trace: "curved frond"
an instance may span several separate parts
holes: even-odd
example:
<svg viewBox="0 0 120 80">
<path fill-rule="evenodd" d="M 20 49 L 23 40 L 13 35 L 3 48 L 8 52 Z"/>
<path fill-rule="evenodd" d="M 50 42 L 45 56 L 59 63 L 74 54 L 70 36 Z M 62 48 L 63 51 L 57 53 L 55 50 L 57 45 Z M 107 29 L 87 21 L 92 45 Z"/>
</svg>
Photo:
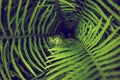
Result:
<svg viewBox="0 0 120 80">
<path fill-rule="evenodd" d="M 120 6 L 119 1 L 115 0 L 0 0 L 0 80 L 58 80 L 120 80 Z"/>
<path fill-rule="evenodd" d="M 119 64 L 120 59 L 119 54 L 120 56 L 120 38 L 119 34 L 120 28 L 118 21 L 119 23 L 119 13 L 115 13 L 117 12 L 110 9 L 108 8 L 112 6 L 115 7 L 116 7 L 114 2 L 108 1 L 111 6 L 107 6 L 107 4 L 102 0 L 97 0 L 97 2 L 92 1 L 88 0 L 88 1 L 85 0 L 84 2 L 80 1 L 78 1 L 79 4 L 83 4 L 81 15 L 81 18 L 79 23 L 76 29 L 76 35 L 79 40 L 75 40 L 75 38 L 72 43 L 69 43 L 67 42 L 71 39 L 65 40 L 64 44 L 59 46 L 54 46 L 53 48 L 49 49 L 49 52 L 51 52 L 51 55 L 47 57 L 50 60 L 46 62 L 50 62 L 53 63 L 45 67 L 51 70 L 47 72 L 46 76 L 48 76 L 47 80 L 116 80 L 120 79 L 120 73 L 119 75 L 120 69 L 120 62 Z M 110 13 L 106 15 L 105 12 L 109 12 Z M 118 5 L 116 10 L 118 10 Z M 115 20 L 116 22 L 116 23 L 114 22 Z"/>
<path fill-rule="evenodd" d="M 47 70 L 45 67 L 48 65 L 45 63 L 47 55 L 46 53 L 44 45 L 42 38 L 45 35 L 50 34 L 49 32 L 50 28 L 53 24 L 53 23 L 56 19 L 56 12 L 53 13 L 54 9 L 54 5 L 50 4 L 46 6 L 46 4 L 45 6 L 46 0 L 37 1 L 29 0 L 18 0 L 20 1 L 14 0 L 9 0 L 6 2 L 2 0 L 0 2 L 0 44 L 0 70 L 1 68 L 0 75 L 1 76 L 0 78 L 9 80 L 18 79 L 27 80 L 25 79 L 30 79 L 38 77 L 42 77 L 40 75 L 45 73 Z M 50 24 L 46 22 L 50 21 L 51 20 Z"/>
</svg>

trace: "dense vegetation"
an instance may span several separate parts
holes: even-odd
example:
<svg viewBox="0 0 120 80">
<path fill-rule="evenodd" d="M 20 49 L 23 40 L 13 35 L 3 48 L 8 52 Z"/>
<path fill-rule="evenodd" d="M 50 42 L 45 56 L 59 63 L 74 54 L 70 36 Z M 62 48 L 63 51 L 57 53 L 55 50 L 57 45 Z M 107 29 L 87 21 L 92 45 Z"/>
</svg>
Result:
<svg viewBox="0 0 120 80">
<path fill-rule="evenodd" d="M 0 80 L 119 80 L 120 78 L 120 4 L 119 0 L 0 0 Z"/>
</svg>

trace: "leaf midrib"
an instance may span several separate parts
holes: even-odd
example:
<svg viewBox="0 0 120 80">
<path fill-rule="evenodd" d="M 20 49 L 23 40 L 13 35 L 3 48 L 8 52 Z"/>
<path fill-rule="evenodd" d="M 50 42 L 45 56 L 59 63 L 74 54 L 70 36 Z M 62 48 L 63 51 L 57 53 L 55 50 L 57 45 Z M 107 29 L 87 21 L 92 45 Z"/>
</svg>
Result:
<svg viewBox="0 0 120 80">
<path fill-rule="evenodd" d="M 0 39 L 19 39 L 23 38 L 36 37 L 45 37 L 47 35 L 43 34 L 29 34 L 27 35 L 20 35 L 16 36 L 18 35 L 14 36 L 1 36 Z"/>
<path fill-rule="evenodd" d="M 94 63 L 96 67 L 99 72 L 100 76 L 102 76 L 102 80 L 107 80 L 106 76 L 103 75 L 105 75 L 103 71 L 102 71 L 100 66 L 99 65 L 90 51 L 84 43 L 80 40 L 81 44 L 82 43 L 81 47 L 82 46 L 85 51 L 86 49 L 86 51 Z"/>
</svg>

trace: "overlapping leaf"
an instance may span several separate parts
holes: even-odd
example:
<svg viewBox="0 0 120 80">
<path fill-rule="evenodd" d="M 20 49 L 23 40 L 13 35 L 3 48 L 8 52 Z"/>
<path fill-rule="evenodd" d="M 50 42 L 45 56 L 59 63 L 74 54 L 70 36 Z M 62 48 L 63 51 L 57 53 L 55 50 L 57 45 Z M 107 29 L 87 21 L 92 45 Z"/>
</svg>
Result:
<svg viewBox="0 0 120 80">
<path fill-rule="evenodd" d="M 54 8 L 54 5 L 50 4 L 46 6 L 46 4 L 45 6 L 46 0 L 40 0 L 42 1 L 36 0 L 38 1 L 28 0 L 18 0 L 20 1 L 14 0 L 8 0 L 7 3 L 3 0 L 0 0 L 0 79 L 5 80 L 9 80 L 18 79 L 23 80 L 30 79 L 38 77 L 40 77 L 40 75 L 45 73 L 46 69 L 44 67 L 48 65 L 45 63 L 47 54 L 46 55 L 44 45 L 46 45 L 42 37 L 43 37 L 43 35 L 49 34 L 50 27 L 52 26 L 56 18 L 56 14 L 57 13 L 53 12 Z M 47 24 L 48 21 L 52 21 L 48 23 Z"/>
<path fill-rule="evenodd" d="M 49 78 L 46 80 L 118 80 L 120 79 L 119 75 L 120 77 L 120 56 L 119 58 L 120 52 L 120 33 L 119 35 L 120 28 L 119 21 L 118 17 L 119 13 L 114 12 L 107 8 L 113 6 L 117 11 L 119 7 L 120 8 L 115 2 L 111 1 L 110 2 L 108 1 L 111 5 L 111 6 L 106 5 L 106 3 L 102 0 L 97 0 L 103 7 L 104 9 L 102 10 L 100 5 L 97 4 L 99 3 L 90 0 L 86 1 L 77 1 L 81 4 L 83 4 L 81 11 L 80 10 L 81 15 L 81 19 L 76 30 L 76 35 L 79 40 L 74 40 L 71 45 L 71 42 L 68 46 L 66 41 L 64 44 L 66 47 L 61 46 L 57 46 L 49 50 L 51 53 L 52 54 L 48 57 L 50 60 L 46 62 L 53 62 L 49 66 L 45 67 L 50 69 L 46 75 Z M 110 13 L 110 15 L 106 15 L 105 12 L 107 11 L 103 10 L 105 9 Z M 115 19 L 117 22 L 116 24 L 114 21 Z M 117 5 L 117 9 L 116 7 Z"/>
</svg>

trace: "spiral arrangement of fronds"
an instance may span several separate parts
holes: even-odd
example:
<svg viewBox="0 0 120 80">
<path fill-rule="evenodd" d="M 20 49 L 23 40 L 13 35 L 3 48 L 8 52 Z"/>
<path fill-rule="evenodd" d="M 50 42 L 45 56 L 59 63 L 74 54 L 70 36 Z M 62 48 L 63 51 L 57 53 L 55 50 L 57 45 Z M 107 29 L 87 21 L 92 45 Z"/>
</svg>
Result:
<svg viewBox="0 0 120 80">
<path fill-rule="evenodd" d="M 104 0 L 0 0 L 0 80 L 119 80 L 120 78 L 120 7 L 119 0 Z M 73 35 L 74 33 L 74 38 L 65 38 L 64 34 L 71 35 L 67 33 L 63 33 L 61 37 L 59 35 L 63 29 L 75 29 Z"/>
</svg>

